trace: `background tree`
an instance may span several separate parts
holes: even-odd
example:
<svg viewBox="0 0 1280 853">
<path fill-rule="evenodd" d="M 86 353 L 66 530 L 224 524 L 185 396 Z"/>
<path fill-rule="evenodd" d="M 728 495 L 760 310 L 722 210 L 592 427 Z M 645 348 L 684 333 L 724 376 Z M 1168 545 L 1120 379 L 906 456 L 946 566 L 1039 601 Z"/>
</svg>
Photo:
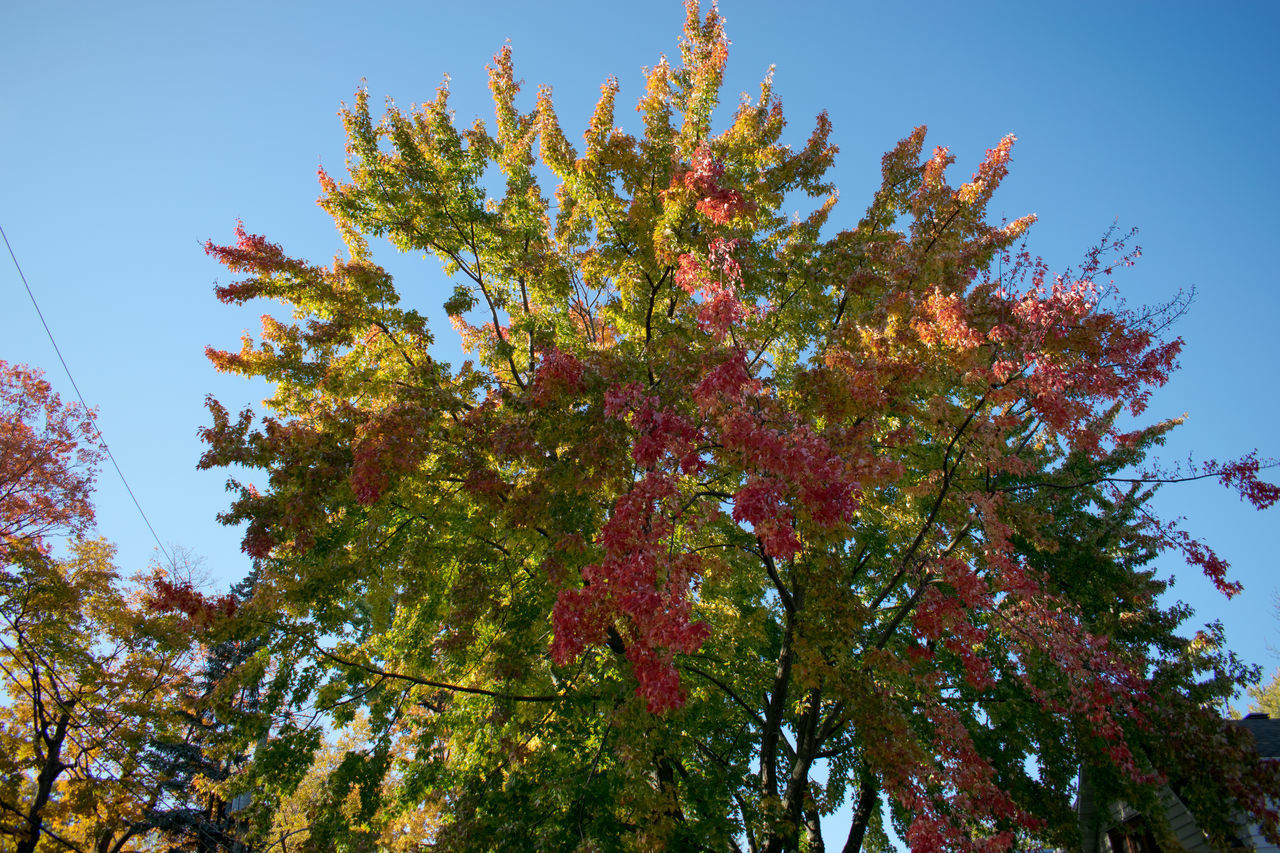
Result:
<svg viewBox="0 0 1280 853">
<path fill-rule="evenodd" d="M 162 788 L 143 759 L 145 745 L 169 731 L 176 722 L 176 701 L 186 684 L 186 642 L 176 635 L 173 624 L 150 616 L 124 589 L 111 562 L 113 549 L 102 540 L 76 540 L 67 559 L 55 559 L 28 549 L 5 582 L 0 610 L 0 673 L 4 678 L 4 702 L 0 709 L 0 747 L 4 771 L 0 833 L 12 838 L 18 853 L 64 847 L 108 853 L 122 850 L 149 831 L 148 813 L 162 800 Z"/>
<path fill-rule="evenodd" d="M 265 648 L 265 636 L 242 620 L 216 618 L 234 612 L 251 594 L 256 581 L 254 573 L 232 587 L 228 595 L 214 602 L 197 592 L 189 581 L 174 583 L 161 578 L 151 583 L 151 610 L 184 612 L 189 624 L 196 621 L 206 644 L 193 668 L 195 675 L 186 694 L 178 697 L 174 711 L 179 725 L 148 745 L 147 762 L 151 767 L 165 796 L 147 815 L 147 822 L 162 834 L 171 851 L 230 851 L 244 853 L 249 849 L 245 822 L 248 794 L 236 798 L 236 775 L 244 769 L 256 741 L 261 739 L 261 671 L 254 660 Z"/>
<path fill-rule="evenodd" d="M 103 540 L 84 539 L 92 525 L 91 487 L 102 452 L 90 414 L 75 405 L 63 405 L 38 370 L 0 362 L 0 641 L 0 666 L 4 701 L 0 705 L 0 835 L 11 839 L 15 850 L 74 849 L 104 853 L 159 841 L 159 831 L 189 792 L 173 786 L 182 775 L 173 764 L 157 760 L 157 744 L 174 744 L 192 733 L 182 704 L 196 688 L 191 677 L 196 638 L 213 623 L 207 617 L 225 611 L 229 599 L 205 600 L 171 575 L 178 567 L 155 568 L 151 576 L 124 581 L 113 564 L 114 549 Z M 214 757 L 187 753 L 188 758 L 208 765 Z M 200 604 L 199 612 L 182 613 L 182 605 Z M 215 662 L 222 650 L 215 646 L 210 653 Z M 208 744 L 189 744 L 197 753 Z"/>
<path fill-rule="evenodd" d="M 1249 689 L 1249 695 L 1254 700 L 1250 704 L 1250 711 L 1266 713 L 1273 718 L 1280 719 L 1280 673 L 1276 673 L 1265 685 L 1260 684 Z"/>
<path fill-rule="evenodd" d="M 1104 793 L 1142 804 L 1181 763 L 1167 748 L 1171 731 L 1198 760 L 1199 811 L 1245 809 L 1277 832 L 1265 797 L 1280 794 L 1280 780 L 1240 743 L 1221 751 L 1224 728 L 1211 709 L 1249 676 L 1207 636 L 1181 637 L 1186 608 L 1161 606 L 1153 559 L 1170 552 L 1201 568 L 1228 596 L 1239 591 L 1211 549 L 1153 513 L 1150 482 L 1213 476 L 1263 508 L 1280 494 L 1259 478 L 1257 456 L 1165 476 L 1144 460 L 1175 422 L 1125 429 L 1173 368 L 1181 343 L 1164 334 L 1185 303 L 1135 313 L 1116 301 L 1110 276 L 1137 256 L 1129 235 L 1108 232 L 1077 270 L 1054 275 L 1021 245 L 1033 217 L 991 224 L 986 207 L 1007 172 L 1013 137 L 1001 140 L 964 184 L 948 184 L 946 148 L 925 156 L 919 127 L 883 158 L 883 183 L 857 226 L 831 234 L 835 190 L 822 179 L 834 156 L 825 115 L 799 150 L 781 143 L 785 119 L 768 78 L 718 135 L 711 131 L 728 46 L 719 17 L 690 4 L 678 64 L 650 68 L 638 137 L 615 127 L 616 82 L 607 82 L 578 152 L 563 134 L 546 88 L 523 113 L 509 49 L 490 68 L 496 124 L 456 127 L 446 86 L 423 106 L 373 119 L 363 91 L 344 113 L 350 156 L 345 183 L 321 171 L 322 206 L 334 216 L 349 255 L 318 267 L 239 227 L 236 243 L 206 249 L 243 279 L 216 289 L 228 303 L 268 297 L 291 306 L 292 321 L 264 316 L 262 340 L 209 355 L 219 368 L 274 382 L 271 417 L 233 416 L 212 399 L 204 465 L 265 469 L 265 489 L 242 484 L 226 521 L 248 523 L 243 546 L 265 569 L 251 608 L 321 668 L 309 700 L 344 720 L 364 706 L 370 741 L 338 763 L 360 782 L 361 808 L 395 815 L 431 802 L 448 817 L 429 843 L 442 850 L 486 849 L 496 837 L 513 849 L 823 849 L 819 819 L 852 798 L 855 818 L 844 850 L 885 841 L 875 819 L 884 798 L 912 849 L 992 849 L 1076 841 L 1070 802 L 1082 763 Z M 473 359 L 456 369 L 432 357 L 430 331 L 370 255 L 369 236 L 439 258 L 457 286 L 445 306 Z M 804 218 L 784 213 L 805 196 L 818 202 Z M 539 184 L 548 174 L 559 181 L 553 206 Z"/>
</svg>

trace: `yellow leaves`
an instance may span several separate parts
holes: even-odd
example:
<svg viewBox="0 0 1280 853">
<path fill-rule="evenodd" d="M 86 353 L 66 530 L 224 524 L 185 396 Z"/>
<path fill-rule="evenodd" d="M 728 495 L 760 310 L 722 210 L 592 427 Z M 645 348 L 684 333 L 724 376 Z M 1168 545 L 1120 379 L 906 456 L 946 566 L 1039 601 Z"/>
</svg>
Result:
<svg viewBox="0 0 1280 853">
<path fill-rule="evenodd" d="M 110 840 L 144 815 L 152 781 L 139 759 L 144 747 L 180 726 L 179 693 L 188 687 L 192 637 L 172 620 L 145 612 L 130 589 L 120 583 L 112 560 L 115 549 L 103 539 L 73 542 L 69 557 L 59 561 L 33 554 L 11 569 L 10 581 L 0 596 L 0 657 L 5 707 L 0 718 L 0 752 L 6 753 L 8 769 L 21 772 L 8 800 L 25 808 L 47 795 L 41 814 L 50 827 L 65 831 L 66 837 L 88 842 Z M 37 749 L 12 749 L 13 744 L 37 742 Z M 42 779 L 53 786 L 38 791 Z"/>
<path fill-rule="evenodd" d="M 611 76 L 601 86 L 601 94 L 584 135 L 587 146 L 585 154 L 588 169 L 599 161 L 615 130 L 614 117 L 616 98 L 620 87 L 616 78 Z"/>
<path fill-rule="evenodd" d="M 683 111 L 683 121 L 679 134 L 679 150 L 682 157 L 689 158 L 709 135 L 712 111 L 718 102 L 729 44 L 723 28 L 723 22 L 713 5 L 704 18 L 699 20 L 699 7 L 696 0 L 687 0 L 684 35 L 680 47 L 683 65 L 676 73 L 678 86 L 677 104 Z"/>
<path fill-rule="evenodd" d="M 674 135 L 674 130 L 671 125 L 672 105 L 672 71 L 665 56 L 651 69 L 645 69 L 646 87 L 645 95 L 640 99 L 636 109 L 643 114 L 645 129 L 645 143 L 649 151 L 649 164 L 651 168 L 662 165 L 662 161 L 671 159 L 671 141 Z"/>
<path fill-rule="evenodd" d="M 976 202 L 981 196 L 985 186 L 985 182 L 981 180 L 976 180 L 963 184 L 956 194 L 957 200 L 966 205 L 970 205 Z"/>
<path fill-rule="evenodd" d="M 519 115 L 513 102 L 521 87 L 521 83 L 515 80 L 511 48 L 508 44 L 503 46 L 493 58 L 494 65 L 488 67 L 490 88 L 493 96 L 497 121 L 499 144 L 510 145 L 520 131 Z"/>
<path fill-rule="evenodd" d="M 1003 241 L 1006 245 L 1011 243 L 1023 235 L 1037 220 L 1037 214 L 1028 214 L 1014 220 L 1003 227 L 1001 230 Z"/>
<path fill-rule="evenodd" d="M 412 806 L 389 820 L 383 829 L 379 841 L 382 849 L 396 853 L 419 853 L 423 849 L 423 845 L 432 841 L 445 823 L 447 814 L 445 803 L 433 800 L 429 800 Z"/>
<path fill-rule="evenodd" d="M 1247 690 L 1252 700 L 1250 704 L 1251 711 L 1268 713 L 1272 719 L 1280 719 L 1280 670 L 1277 670 L 1268 682 L 1251 687 Z"/>
<path fill-rule="evenodd" d="M 552 103 L 550 87 L 544 86 L 539 88 L 537 104 L 538 125 L 540 144 L 540 154 L 543 160 L 554 173 L 564 181 L 572 174 L 574 161 L 577 156 L 561 128 Z"/>
</svg>

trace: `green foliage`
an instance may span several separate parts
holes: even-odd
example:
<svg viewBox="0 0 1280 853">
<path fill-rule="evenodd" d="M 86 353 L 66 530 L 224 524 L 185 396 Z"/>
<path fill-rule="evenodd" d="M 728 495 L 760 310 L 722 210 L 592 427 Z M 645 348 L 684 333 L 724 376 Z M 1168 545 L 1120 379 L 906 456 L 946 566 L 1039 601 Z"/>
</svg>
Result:
<svg viewBox="0 0 1280 853">
<path fill-rule="evenodd" d="M 1280 719 L 1280 671 L 1276 672 L 1267 684 L 1258 684 L 1250 688 L 1248 692 L 1253 701 L 1250 703 L 1249 710 L 1253 712 L 1260 712 L 1268 714 L 1272 719 Z"/>
<path fill-rule="evenodd" d="M 269 417 L 234 416 L 213 400 L 202 467 L 242 465 L 267 472 L 263 489 L 238 484 L 226 522 L 247 524 L 244 550 L 261 562 L 261 580 L 241 617 L 266 625 L 264 743 L 254 751 L 255 797 L 280 838 L 295 831 L 317 849 L 550 849 L 577 850 L 818 849 L 820 818 L 858 798 L 852 848 L 884 849 L 878 802 L 887 798 L 899 833 L 919 850 L 1074 844 L 1076 779 L 1083 764 L 1103 794 L 1142 804 L 1183 762 L 1168 749 L 1170 731 L 1200 769 L 1183 783 L 1207 824 L 1236 806 L 1259 815 L 1280 784 L 1234 743 L 1210 710 L 1249 676 L 1211 636 L 1183 637 L 1186 608 L 1161 606 L 1156 559 L 1179 552 L 1229 594 L 1239 591 L 1209 548 L 1152 514 L 1153 476 L 1134 475 L 1174 422 L 1123 433 L 1115 424 L 1169 377 L 1181 342 L 1160 337 L 1180 303 L 1137 315 L 1107 301 L 1109 276 L 1137 256 L 1127 236 L 1109 232 L 1076 272 L 1054 277 L 1021 246 L 1033 217 L 991 224 L 986 207 L 1008 170 L 1012 136 L 994 146 L 967 183 L 949 185 L 945 148 L 926 158 L 919 127 L 883 158 L 883 185 L 856 226 L 834 233 L 831 126 L 822 115 L 805 145 L 789 147 L 770 78 L 713 133 L 728 44 L 718 15 L 689 6 L 679 64 L 650 68 L 637 137 L 616 126 L 617 82 L 607 80 L 579 151 L 567 140 L 546 89 L 524 99 L 506 48 L 489 69 L 496 123 L 456 127 L 446 85 L 424 105 L 373 116 L 364 91 L 342 113 L 350 153 L 343 182 L 321 172 L 322 204 L 338 225 L 349 255 L 318 267 L 239 227 L 235 244 L 206 249 L 243 279 L 216 291 L 228 303 L 270 297 L 293 309 L 235 352 L 208 351 L 218 368 L 273 382 Z M 453 284 L 444 307 L 472 359 L 457 368 L 437 360 L 424 318 L 399 306 L 395 283 L 371 258 L 368 236 L 438 260 Z M 1206 470 L 1263 507 L 1280 497 L 1252 456 Z M 312 714 L 365 733 L 344 748 L 320 743 Z M 801 197 L 813 207 L 803 218 L 783 211 Z M 550 201 L 538 182 L 547 173 L 559 182 Z"/>
</svg>

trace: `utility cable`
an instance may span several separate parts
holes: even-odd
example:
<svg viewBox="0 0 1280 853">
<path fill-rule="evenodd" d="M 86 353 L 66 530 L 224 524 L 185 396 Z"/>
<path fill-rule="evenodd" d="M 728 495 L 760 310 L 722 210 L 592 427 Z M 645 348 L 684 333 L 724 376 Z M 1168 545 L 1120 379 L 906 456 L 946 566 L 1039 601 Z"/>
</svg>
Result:
<svg viewBox="0 0 1280 853">
<path fill-rule="evenodd" d="M 177 570 L 176 563 L 157 535 L 156 531 L 127 480 L 99 427 L 94 411 L 87 403 L 77 384 L 48 324 L 2 227 L 0 225 L 0 236 L 3 240 L 45 331 L 78 398 L 97 435 L 97 439 L 105 451 L 121 482 L 156 543 L 160 551 L 168 561 L 171 568 Z"/>
</svg>

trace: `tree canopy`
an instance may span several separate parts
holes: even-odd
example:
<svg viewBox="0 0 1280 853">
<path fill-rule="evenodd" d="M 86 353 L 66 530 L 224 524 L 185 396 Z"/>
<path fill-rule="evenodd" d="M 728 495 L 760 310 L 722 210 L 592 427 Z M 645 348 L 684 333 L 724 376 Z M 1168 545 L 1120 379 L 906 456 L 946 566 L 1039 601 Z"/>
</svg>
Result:
<svg viewBox="0 0 1280 853">
<path fill-rule="evenodd" d="M 920 126 L 882 158 L 883 182 L 857 224 L 841 225 L 827 172 L 836 153 L 824 114 L 803 146 L 791 147 L 770 77 L 713 130 L 728 48 L 721 17 L 690 2 L 678 59 L 649 68 L 635 135 L 617 126 L 618 83 L 608 80 L 578 149 L 563 131 L 548 88 L 526 98 L 506 47 L 488 68 L 496 120 L 459 127 L 444 84 L 429 103 L 374 115 L 363 90 L 343 112 L 349 154 L 345 179 L 320 170 L 321 196 L 347 247 L 330 265 L 313 264 L 238 226 L 235 242 L 206 249 L 240 278 L 216 289 L 223 302 L 271 299 L 292 309 L 236 351 L 208 350 L 218 368 L 273 383 L 268 416 L 234 415 L 213 399 L 202 467 L 243 465 L 266 476 L 239 484 L 226 522 L 247 524 L 244 547 L 261 571 L 239 617 L 267 627 L 276 653 L 264 707 L 279 723 L 255 759 L 258 803 L 307 812 L 307 844 L 326 849 L 580 849 L 824 850 L 820 819 L 848 802 L 855 817 L 844 851 L 884 847 L 881 802 L 912 850 L 995 850 L 1077 842 L 1072 801 L 1082 766 L 1101 794 L 1151 804 L 1160 785 L 1174 781 L 1213 839 L 1225 846 L 1235 813 L 1252 814 L 1274 836 L 1280 780 L 1215 710 L 1248 676 L 1211 629 L 1186 636 L 1187 607 L 1165 602 L 1161 559 L 1182 557 L 1230 596 L 1240 590 L 1211 548 L 1154 511 L 1149 498 L 1166 475 L 1147 456 L 1177 422 L 1140 423 L 1148 397 L 1172 372 L 1181 344 L 1168 330 L 1185 303 L 1131 311 L 1118 299 L 1112 276 L 1139 256 L 1131 235 L 1110 229 L 1076 269 L 1053 273 L 1025 245 L 1034 216 L 993 223 L 986 208 L 1008 171 L 1014 137 L 1000 139 L 965 182 L 951 184 L 945 147 L 926 155 Z M 454 286 L 444 306 L 470 358 L 457 367 L 439 359 L 428 324 L 374 259 L 371 237 L 438 259 Z M 1280 497 L 1255 454 L 1179 475 L 1216 478 L 1262 508 Z M 293 715 L 300 704 L 365 733 L 342 754 L 323 752 L 324 790 L 306 773 L 319 742 Z"/>
</svg>

